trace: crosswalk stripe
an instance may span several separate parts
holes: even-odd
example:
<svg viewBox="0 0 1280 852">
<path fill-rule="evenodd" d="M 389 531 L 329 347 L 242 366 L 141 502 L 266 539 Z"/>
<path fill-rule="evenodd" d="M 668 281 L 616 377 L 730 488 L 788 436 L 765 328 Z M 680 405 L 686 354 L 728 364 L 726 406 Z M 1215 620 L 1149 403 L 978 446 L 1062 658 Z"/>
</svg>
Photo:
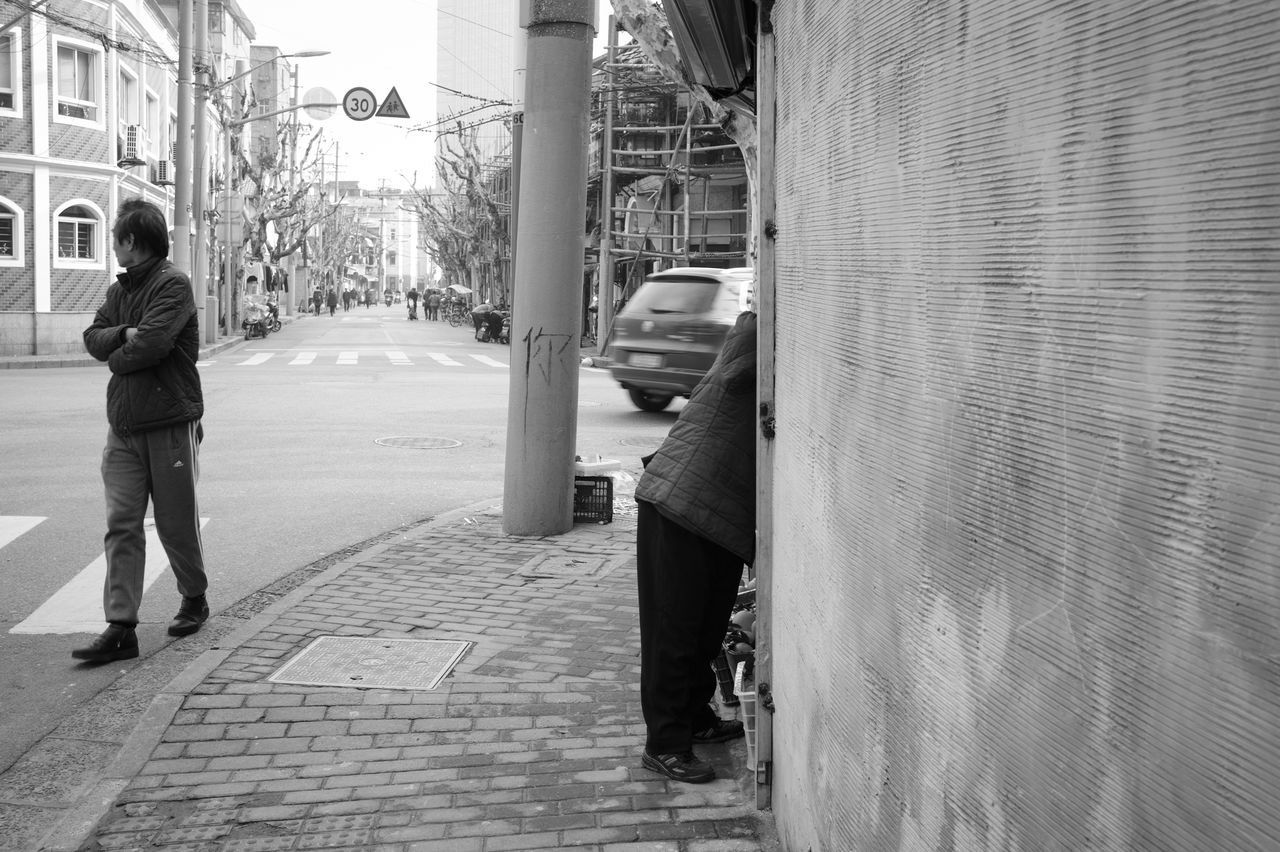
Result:
<svg viewBox="0 0 1280 852">
<path fill-rule="evenodd" d="M 0 549 L 46 519 L 45 517 L 29 516 L 0 516 Z"/>
<path fill-rule="evenodd" d="M 367 355 L 381 354 L 394 366 L 413 366 L 415 362 L 414 357 L 401 350 L 345 350 L 337 352 L 334 364 L 344 366 L 359 365 L 362 352 Z M 424 354 L 438 365 L 449 367 L 458 367 L 465 366 L 465 359 L 471 359 L 480 364 L 499 369 L 510 369 L 508 364 L 487 355 L 466 353 L 454 356 L 441 352 L 429 352 Z M 322 362 L 318 360 L 321 356 L 334 357 L 334 352 L 306 351 L 295 351 L 286 363 L 290 366 L 308 366 Z M 244 367 L 259 366 L 271 360 L 278 352 L 256 352 L 234 366 Z M 281 352 L 282 357 L 289 357 L 290 352 Z M 201 362 L 207 365 L 214 362 Z"/>
<path fill-rule="evenodd" d="M 428 357 L 440 364 L 447 367 L 456 366 L 463 366 L 461 363 L 451 358 L 447 355 L 443 353 L 427 353 Z"/>
<path fill-rule="evenodd" d="M 25 619 L 9 630 L 10 634 L 51 634 L 96 633 L 105 628 L 103 613 L 103 589 L 106 573 L 106 557 L 104 553 L 87 566 Z M 143 588 L 148 588 L 169 565 L 168 560 L 155 529 L 153 518 L 145 520 L 146 556 Z M 202 529 L 209 519 L 201 517 L 200 521 Z"/>
</svg>

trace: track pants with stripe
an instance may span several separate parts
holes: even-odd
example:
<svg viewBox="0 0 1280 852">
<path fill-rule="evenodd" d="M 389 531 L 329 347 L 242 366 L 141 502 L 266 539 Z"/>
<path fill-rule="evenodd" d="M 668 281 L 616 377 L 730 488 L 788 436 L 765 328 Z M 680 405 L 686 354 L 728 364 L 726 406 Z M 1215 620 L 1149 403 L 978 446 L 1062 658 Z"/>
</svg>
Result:
<svg viewBox="0 0 1280 852">
<path fill-rule="evenodd" d="M 185 597 L 195 597 L 205 593 L 208 583 L 205 571 L 196 490 L 199 472 L 198 455 L 202 431 L 199 421 L 186 423 L 122 437 L 109 429 L 101 467 L 107 506 L 107 531 L 104 541 L 107 566 L 104 595 L 106 621 L 136 627 L 144 586 L 146 540 L 143 526 L 149 501 L 152 505 L 156 529 L 177 581 L 178 591 Z"/>
</svg>

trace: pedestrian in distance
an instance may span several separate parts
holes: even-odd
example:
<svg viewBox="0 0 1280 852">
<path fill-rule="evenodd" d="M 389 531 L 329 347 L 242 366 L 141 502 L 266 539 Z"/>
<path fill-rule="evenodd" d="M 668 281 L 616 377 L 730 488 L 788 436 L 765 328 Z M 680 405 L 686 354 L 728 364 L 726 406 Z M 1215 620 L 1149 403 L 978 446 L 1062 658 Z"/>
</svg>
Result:
<svg viewBox="0 0 1280 852">
<path fill-rule="evenodd" d="M 427 297 L 426 302 L 427 306 L 426 311 L 427 319 L 435 321 L 439 321 L 439 310 L 441 302 L 441 298 L 439 293 L 435 291 L 431 291 Z"/>
<path fill-rule="evenodd" d="M 471 312 L 477 340 L 481 339 L 482 329 L 487 331 L 488 315 L 495 310 L 494 306 L 486 301 L 476 306 Z"/>
<path fill-rule="evenodd" d="M 336 293 L 332 288 L 327 291 L 326 302 L 330 317 L 336 316 L 337 297 Z"/>
<path fill-rule="evenodd" d="M 108 627 L 92 644 L 71 651 L 75 659 L 99 663 L 138 657 L 136 630 L 144 586 L 146 542 L 144 520 L 149 502 L 153 508 L 155 527 L 174 574 L 182 602 L 167 631 L 170 636 L 186 636 L 198 631 L 209 616 L 206 575 L 196 491 L 204 406 L 197 364 L 200 330 L 189 278 L 169 261 L 168 227 L 163 213 L 155 204 L 136 198 L 121 203 L 112 230 L 114 252 L 121 272 L 82 337 L 87 352 L 110 367 L 106 405 L 109 428 L 101 465 L 106 504 L 104 611 Z"/>
<path fill-rule="evenodd" d="M 314 314 L 317 318 L 320 314 L 321 308 L 323 302 L 323 298 L 320 287 L 317 286 L 314 290 L 311 301 Z"/>
<path fill-rule="evenodd" d="M 406 296 L 408 307 L 409 320 L 416 320 L 419 294 L 415 287 L 411 287 Z"/>
<path fill-rule="evenodd" d="M 721 743 L 744 736 L 742 721 L 720 719 L 711 703 L 718 683 L 711 663 L 720 653 L 744 566 L 754 560 L 755 522 L 755 448 L 756 314 L 745 311 L 738 319 L 714 365 L 696 387 L 657 452 L 642 460 L 646 466 L 637 487 L 637 569 L 641 657 L 641 705 L 647 732 L 642 766 L 680 782 L 701 783 L 715 779 L 714 768 L 694 753 L 693 746 Z"/>
</svg>

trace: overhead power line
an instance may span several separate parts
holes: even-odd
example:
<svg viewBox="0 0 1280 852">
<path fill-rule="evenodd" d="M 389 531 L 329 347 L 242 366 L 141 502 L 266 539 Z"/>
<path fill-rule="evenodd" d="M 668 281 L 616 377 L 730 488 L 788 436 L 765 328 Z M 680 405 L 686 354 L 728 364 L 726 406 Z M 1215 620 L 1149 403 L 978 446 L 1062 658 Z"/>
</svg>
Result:
<svg viewBox="0 0 1280 852">
<path fill-rule="evenodd" d="M 102 29 L 101 23 L 61 12 L 42 7 L 47 0 L 40 0 L 30 4 L 11 3 L 22 12 L 12 23 L 14 23 L 29 14 L 39 15 L 51 22 L 59 24 L 84 35 L 100 43 L 106 51 L 113 50 L 142 57 L 158 65 L 176 66 L 177 62 L 165 54 L 147 48 L 141 41 L 129 42 L 108 36 Z M 11 24 L 6 24 L 2 29 L 8 28 Z"/>
</svg>

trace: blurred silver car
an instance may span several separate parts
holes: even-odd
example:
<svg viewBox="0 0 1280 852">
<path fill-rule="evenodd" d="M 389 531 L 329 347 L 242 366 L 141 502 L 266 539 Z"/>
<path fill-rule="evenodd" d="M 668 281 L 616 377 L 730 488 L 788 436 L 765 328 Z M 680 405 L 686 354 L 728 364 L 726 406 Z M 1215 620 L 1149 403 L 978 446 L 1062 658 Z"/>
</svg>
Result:
<svg viewBox="0 0 1280 852">
<path fill-rule="evenodd" d="M 665 410 L 676 395 L 687 397 L 712 365 L 738 315 L 751 307 L 753 270 L 749 268 L 722 269 L 691 267 L 666 270 L 649 275 L 614 321 L 609 352 L 611 375 L 628 393 L 633 403 L 642 410 L 655 412 Z"/>
</svg>

